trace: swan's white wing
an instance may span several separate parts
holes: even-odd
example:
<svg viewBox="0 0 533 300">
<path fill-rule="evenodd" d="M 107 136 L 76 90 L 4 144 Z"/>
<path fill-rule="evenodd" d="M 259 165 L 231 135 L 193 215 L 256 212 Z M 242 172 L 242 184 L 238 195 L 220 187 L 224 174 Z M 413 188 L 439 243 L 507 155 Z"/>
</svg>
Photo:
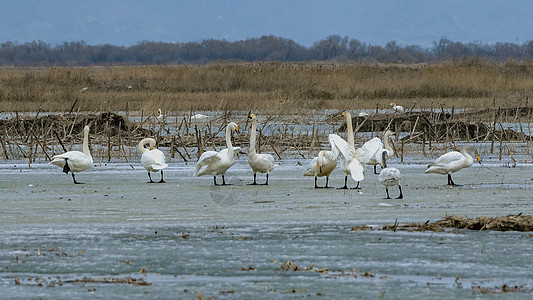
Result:
<svg viewBox="0 0 533 300">
<path fill-rule="evenodd" d="M 458 161 L 464 158 L 464 156 L 459 152 L 455 151 L 451 151 L 443 155 L 438 158 L 427 167 L 438 166 L 443 166 L 452 162 L 457 161 Z"/>
<path fill-rule="evenodd" d="M 269 154 L 254 154 L 256 155 L 249 156 L 249 164 L 251 168 L 252 168 L 254 172 L 267 173 L 273 170 L 276 166 L 275 161 L 273 156 Z"/>
<path fill-rule="evenodd" d="M 220 156 L 218 156 L 218 152 L 214 151 L 207 151 L 203 153 L 202 154 L 196 165 L 196 168 L 194 173 L 193 176 L 196 176 L 203 167 L 216 162 L 220 161 Z M 227 153 L 227 149 L 223 149 L 226 150 Z"/>
<path fill-rule="evenodd" d="M 93 161 L 91 156 L 88 156 L 82 152 L 78 151 L 69 151 L 62 154 L 53 156 L 50 164 L 53 164 L 63 168 L 65 164 L 66 159 L 68 159 L 68 164 L 71 172 L 80 172 L 88 169 L 92 165 Z"/>
<path fill-rule="evenodd" d="M 149 170 L 150 171 L 158 171 L 168 167 L 164 153 L 158 149 L 152 149 L 154 150 L 145 151 L 142 156 L 141 159 L 141 163 L 145 169 Z"/>
<path fill-rule="evenodd" d="M 356 157 L 362 164 L 366 164 L 376 155 L 377 151 L 381 148 L 383 148 L 383 144 L 380 139 L 376 137 L 368 141 L 360 148 L 359 148 L 355 151 L 356 155 Z"/>
<path fill-rule="evenodd" d="M 328 137 L 329 141 L 336 146 L 347 161 L 351 161 L 352 160 L 354 156 L 354 152 L 353 150 L 348 143 L 348 142 L 343 139 L 339 136 L 335 134 L 330 134 Z"/>
<path fill-rule="evenodd" d="M 380 174 L 378 178 L 379 183 L 380 183 L 386 186 L 391 186 L 398 185 L 401 178 L 400 172 L 397 168 L 391 167 L 389 167 L 382 170 L 381 170 Z"/>
<path fill-rule="evenodd" d="M 356 181 L 362 181 L 364 178 L 364 169 L 361 163 L 356 159 L 353 159 L 347 166 L 347 168 L 350 172 L 352 178 Z"/>
<path fill-rule="evenodd" d="M 303 176 L 314 176 L 319 173 L 319 169 L 317 163 L 318 159 L 316 156 L 308 165 L 305 172 L 304 172 Z"/>
<path fill-rule="evenodd" d="M 338 157 L 337 153 L 339 152 L 336 153 L 332 151 L 326 151 L 325 155 L 324 156 L 327 161 L 336 161 Z"/>
</svg>

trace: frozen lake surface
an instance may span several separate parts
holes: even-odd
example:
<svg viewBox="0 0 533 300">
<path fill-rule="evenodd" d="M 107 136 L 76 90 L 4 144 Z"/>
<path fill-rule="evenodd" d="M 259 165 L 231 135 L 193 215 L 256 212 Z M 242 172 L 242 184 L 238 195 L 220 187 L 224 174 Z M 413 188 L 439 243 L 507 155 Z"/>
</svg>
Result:
<svg viewBox="0 0 533 300">
<path fill-rule="evenodd" d="M 478 298 L 487 293 L 501 293 L 503 285 L 520 291 L 504 293 L 506 298 L 522 299 L 533 294 L 533 237 L 531 233 L 461 231 L 457 233 L 370 231 L 351 231 L 352 226 L 416 222 L 435 221 L 449 214 L 472 217 L 484 215 L 533 214 L 533 167 L 522 163 L 510 169 L 497 162 L 473 167 L 454 174 L 454 181 L 465 186 L 448 188 L 445 175 L 423 174 L 424 164 L 389 164 L 401 168 L 405 199 L 399 200 L 384 200 L 385 192 L 369 166 L 361 190 L 313 189 L 313 177 L 302 177 L 307 161 L 285 160 L 271 175 L 270 186 L 246 186 L 253 178 L 244 156 L 229 170 L 225 179 L 233 186 L 214 187 L 211 176 L 192 178 L 194 164 L 173 163 L 165 171 L 166 184 L 147 184 L 147 174 L 139 164 L 112 163 L 95 167 L 76 176 L 85 185 L 73 185 L 71 176 L 63 174 L 59 168 L 46 164 L 32 165 L 32 170 L 23 164 L 0 164 L 0 282 L 1 298 L 109 298 L 118 299 L 147 298 L 196 299 L 200 294 L 204 297 L 252 299 L 302 297 L 339 299 Z M 331 176 L 330 185 L 340 187 L 344 180 L 338 168 Z M 285 271 L 280 267 L 287 261 L 296 264 L 302 271 Z M 130 277 L 142 285 L 109 282 Z M 398 196 L 397 187 L 390 190 L 392 197 Z M 324 185 L 324 179 L 319 177 L 319 185 Z M 154 180 L 159 180 L 159 174 L 153 174 Z"/>
</svg>

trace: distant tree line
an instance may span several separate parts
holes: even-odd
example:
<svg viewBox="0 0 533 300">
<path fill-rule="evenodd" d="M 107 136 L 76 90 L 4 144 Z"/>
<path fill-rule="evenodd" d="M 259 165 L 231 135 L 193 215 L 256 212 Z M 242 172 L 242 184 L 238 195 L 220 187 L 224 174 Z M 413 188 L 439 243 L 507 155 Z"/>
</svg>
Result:
<svg viewBox="0 0 533 300">
<path fill-rule="evenodd" d="M 352 38 L 332 35 L 315 43 L 309 48 L 300 45 L 292 40 L 271 35 L 232 42 L 224 40 L 205 40 L 201 42 L 173 43 L 143 41 L 129 47 L 108 44 L 92 46 L 82 41 L 74 42 L 66 42 L 53 46 L 40 40 L 21 44 L 7 41 L 0 44 L 0 65 L 9 66 L 70 66 L 115 65 L 165 64 L 188 63 L 204 63 L 220 60 L 245 61 L 285 61 L 289 62 L 314 61 L 324 61 L 399 62 L 434 62 L 460 59 L 466 57 L 479 57 L 498 62 L 514 59 L 519 60 L 531 59 L 533 55 L 533 41 L 526 42 L 521 45 L 510 43 L 487 44 L 480 42 L 460 43 L 444 38 L 434 42 L 432 47 L 425 48 L 414 45 L 401 45 L 394 41 L 389 42 L 384 46 L 368 44 Z"/>
</svg>

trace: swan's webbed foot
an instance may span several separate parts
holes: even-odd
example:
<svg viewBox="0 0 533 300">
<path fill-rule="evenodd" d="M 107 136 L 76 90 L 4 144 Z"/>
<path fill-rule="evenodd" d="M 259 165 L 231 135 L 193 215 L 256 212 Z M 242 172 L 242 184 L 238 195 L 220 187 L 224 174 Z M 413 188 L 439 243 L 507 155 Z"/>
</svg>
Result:
<svg viewBox="0 0 533 300">
<path fill-rule="evenodd" d="M 253 183 L 247 185 L 257 185 L 256 178 L 256 173 L 254 173 L 254 179 Z"/>
<path fill-rule="evenodd" d="M 347 184 L 347 180 L 348 176 L 345 176 L 345 179 L 344 186 L 342 187 L 336 189 L 348 189 Z"/>
<path fill-rule="evenodd" d="M 166 182 L 163 177 L 163 170 L 159 171 L 161 172 L 161 178 L 159 182 L 157 183 L 166 183 Z"/>
<path fill-rule="evenodd" d="M 352 189 L 356 190 L 360 190 L 363 189 L 359 186 L 360 184 L 360 183 L 358 180 L 356 187 L 352 188 Z"/>
<path fill-rule="evenodd" d="M 216 175 L 214 175 L 214 185 L 217 186 L 218 186 L 218 185 L 216 181 Z"/>
<path fill-rule="evenodd" d="M 389 194 L 388 188 L 386 188 L 386 191 L 387 197 L 385 198 L 382 199 L 392 199 Z"/>
<path fill-rule="evenodd" d="M 150 173 L 150 171 L 148 171 L 148 176 L 150 180 L 150 181 L 146 183 L 155 183 L 152 179 Z"/>
<path fill-rule="evenodd" d="M 84 184 L 84 183 L 76 181 L 74 173 L 71 172 L 72 177 L 74 182 L 74 184 Z"/>
<path fill-rule="evenodd" d="M 448 174 L 448 185 L 453 186 L 464 186 L 462 185 L 455 184 L 451 177 L 451 174 Z"/>
<path fill-rule="evenodd" d="M 403 199 L 403 195 L 402 190 L 400 185 L 398 185 L 400 193 L 400 195 L 395 199 Z"/>
<path fill-rule="evenodd" d="M 227 184 L 225 181 L 224 175 L 222 175 L 223 183 L 220 185 L 225 186 L 231 185 L 232 184 Z"/>
</svg>

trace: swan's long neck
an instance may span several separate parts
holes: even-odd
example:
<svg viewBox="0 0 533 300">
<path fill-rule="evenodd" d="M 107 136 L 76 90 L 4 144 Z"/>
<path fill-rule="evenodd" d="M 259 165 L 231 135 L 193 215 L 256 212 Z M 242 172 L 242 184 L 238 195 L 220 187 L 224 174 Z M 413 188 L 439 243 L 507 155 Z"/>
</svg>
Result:
<svg viewBox="0 0 533 300">
<path fill-rule="evenodd" d="M 256 154 L 256 120 L 254 119 L 252 119 L 252 124 L 250 138 L 250 143 L 248 153 L 251 154 Z"/>
<path fill-rule="evenodd" d="M 233 148 L 231 140 L 231 126 L 227 126 L 226 131 L 226 142 L 228 150 L 229 150 L 228 153 L 230 153 L 233 158 Z"/>
<path fill-rule="evenodd" d="M 83 153 L 88 156 L 91 156 L 88 143 L 89 133 L 89 128 L 85 127 L 87 128 L 84 128 L 84 132 L 83 147 Z"/>
<path fill-rule="evenodd" d="M 386 150 L 391 151 L 393 150 L 390 145 L 389 143 L 389 139 L 390 133 L 388 132 L 386 132 L 384 136 L 384 145 Z"/>
<path fill-rule="evenodd" d="M 144 148 L 144 146 L 146 143 L 141 142 L 140 144 L 139 142 L 138 149 L 141 154 L 145 152 L 145 151 L 148 149 Z"/>
<path fill-rule="evenodd" d="M 354 137 L 353 131 L 351 114 L 347 113 L 345 113 L 346 118 L 347 130 L 347 141 L 349 145 L 353 148 L 355 148 Z"/>
<path fill-rule="evenodd" d="M 462 148 L 461 153 L 466 157 L 468 161 L 473 163 L 473 157 L 468 152 L 473 150 L 467 147 L 463 148 Z"/>
</svg>

